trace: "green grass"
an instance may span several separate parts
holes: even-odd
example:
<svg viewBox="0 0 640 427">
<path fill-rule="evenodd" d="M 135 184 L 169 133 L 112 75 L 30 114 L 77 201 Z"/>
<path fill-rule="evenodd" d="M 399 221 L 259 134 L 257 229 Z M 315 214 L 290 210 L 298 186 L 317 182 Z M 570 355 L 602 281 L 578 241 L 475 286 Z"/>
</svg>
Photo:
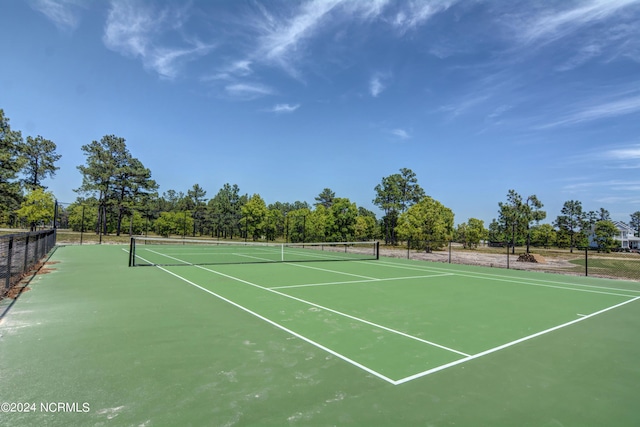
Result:
<svg viewBox="0 0 640 427">
<path fill-rule="evenodd" d="M 640 280 L 640 255 L 633 253 L 631 254 L 613 254 L 608 256 L 604 254 L 602 255 L 591 255 L 588 260 L 588 271 L 590 275 L 606 275 L 631 280 Z M 584 258 L 572 260 L 570 262 L 584 268 L 585 262 Z"/>
<path fill-rule="evenodd" d="M 270 264 L 156 268 L 127 268 L 126 245 L 60 246 L 52 256 L 54 272 L 37 276 L 0 322 L 0 402 L 87 402 L 91 409 L 85 413 L 0 413 L 0 424 L 13 426 L 134 425 L 158 426 L 189 425 L 341 425 L 374 426 L 404 425 L 459 426 L 632 426 L 640 424 L 636 398 L 640 393 L 640 344 L 636 338 L 640 322 L 640 299 L 583 320 L 579 317 L 629 301 L 640 293 L 640 283 L 477 267 L 385 259 L 379 261 L 295 264 Z M 339 357 L 344 356 L 396 381 L 464 357 L 396 334 L 392 329 L 473 355 L 570 321 L 574 324 L 438 371 L 395 385 Z M 7 300 L 0 302 L 0 314 L 11 304 Z"/>
</svg>

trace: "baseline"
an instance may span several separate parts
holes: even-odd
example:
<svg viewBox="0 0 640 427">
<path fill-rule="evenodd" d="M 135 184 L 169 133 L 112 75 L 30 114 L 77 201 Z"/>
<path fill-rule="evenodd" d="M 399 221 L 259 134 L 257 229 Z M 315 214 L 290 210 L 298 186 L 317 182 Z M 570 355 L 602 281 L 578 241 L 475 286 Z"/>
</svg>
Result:
<svg viewBox="0 0 640 427">
<path fill-rule="evenodd" d="M 544 287 L 574 291 L 579 292 L 584 292 L 632 298 L 637 295 L 622 294 L 618 293 L 601 291 L 590 289 L 581 289 L 584 288 L 589 288 L 620 291 L 634 293 L 640 293 L 640 290 L 635 290 L 616 288 L 611 288 L 602 286 L 579 284 L 572 283 L 531 278 L 522 278 L 519 280 L 515 278 L 509 278 L 502 275 L 477 272 L 472 274 L 461 272 L 453 272 L 449 269 L 434 267 L 421 268 L 401 265 L 393 263 L 381 261 L 377 261 L 375 265 L 382 264 L 396 268 L 413 270 L 418 271 L 441 272 L 447 272 L 453 275 L 472 278 L 476 279 L 489 280 L 512 283 L 523 285 Z"/>
<path fill-rule="evenodd" d="M 447 350 L 457 353 L 466 357 L 396 380 L 392 379 L 362 364 L 296 332 L 212 291 L 201 286 L 161 266 L 156 267 L 167 273 L 248 313 L 290 334 L 371 374 L 393 385 L 400 385 L 467 362 L 496 352 L 575 324 L 639 300 L 640 296 L 612 294 L 618 296 L 624 296 L 630 299 L 590 314 L 580 314 L 579 318 L 518 339 L 472 355 L 463 353 L 389 328 L 313 303 L 256 284 L 201 266 L 196 267 L 227 278 L 270 292 L 308 304 L 373 326 Z M 505 279 L 503 280 L 527 285 L 544 286 L 540 284 L 528 283 Z M 463 276 L 486 279 L 485 277 L 461 274 Z M 420 271 L 429 271 L 428 269 L 408 268 Z M 404 267 L 387 262 L 391 266 L 402 268 Z M 569 288 L 557 287 L 561 289 L 578 290 Z M 446 275 L 456 275 L 454 272 Z M 488 274 L 481 274 L 487 276 L 493 276 Z M 569 283 L 563 283 L 567 285 L 574 285 Z M 186 264 L 190 263 L 178 260 Z M 385 280 L 380 279 L 372 281 Z M 546 285 L 550 287 L 556 286 Z"/>
<path fill-rule="evenodd" d="M 640 299 L 640 296 L 634 298 L 587 315 L 583 315 L 577 319 L 565 323 L 530 335 L 490 349 L 434 368 L 394 381 L 394 385 L 399 385 L 446 369 L 496 352 L 510 347 L 523 342 L 549 333 L 572 325 L 625 305 L 636 301 Z"/>
</svg>

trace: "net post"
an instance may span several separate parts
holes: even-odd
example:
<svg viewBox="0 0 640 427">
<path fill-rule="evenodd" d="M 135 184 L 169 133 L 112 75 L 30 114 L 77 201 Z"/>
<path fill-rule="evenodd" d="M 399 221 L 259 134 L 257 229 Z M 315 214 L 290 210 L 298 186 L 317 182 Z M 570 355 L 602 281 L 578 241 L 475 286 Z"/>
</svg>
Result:
<svg viewBox="0 0 640 427">
<path fill-rule="evenodd" d="M 132 236 L 130 240 L 129 259 L 129 267 L 131 267 L 135 265 L 135 238 L 133 237 Z"/>
<path fill-rule="evenodd" d="M 375 243 L 375 259 L 378 260 L 379 260 L 379 251 L 380 243 L 381 242 L 377 241 Z"/>
</svg>

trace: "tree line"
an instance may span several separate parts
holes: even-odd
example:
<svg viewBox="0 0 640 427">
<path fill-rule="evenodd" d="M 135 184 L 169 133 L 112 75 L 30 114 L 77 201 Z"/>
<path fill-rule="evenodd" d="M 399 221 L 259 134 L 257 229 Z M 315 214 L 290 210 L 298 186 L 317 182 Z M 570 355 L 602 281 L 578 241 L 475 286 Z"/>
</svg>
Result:
<svg viewBox="0 0 640 427">
<path fill-rule="evenodd" d="M 53 195 L 45 192 L 46 188 L 42 183 L 46 178 L 55 176 L 55 172 L 60 169 L 54 164 L 62 157 L 55 152 L 56 146 L 54 142 L 39 135 L 35 137 L 29 136 L 25 140 L 20 131 L 11 130 L 9 120 L 0 108 L 0 224 L 9 225 L 17 223 L 20 218 L 29 218 L 29 228 L 34 228 L 38 222 L 49 221 L 53 218 L 54 208 Z"/>
<path fill-rule="evenodd" d="M 601 208 L 597 211 L 585 211 L 580 200 L 571 200 L 564 202 L 561 212 L 551 224 L 539 224 L 548 215 L 542 209 L 543 205 L 536 195 L 531 195 L 525 198 L 513 190 L 509 190 L 506 202 L 499 203 L 499 214 L 498 219 L 494 219 L 489 226 L 487 236 L 489 242 L 500 243 L 505 242 L 513 247 L 517 245 L 524 246 L 529 254 L 531 244 L 535 246 L 569 248 L 572 253 L 575 247 L 593 247 L 599 250 L 607 252 L 615 248 L 620 244 L 614 239 L 619 233 L 617 226 L 611 221 L 610 214 L 606 209 Z M 635 231 L 635 235 L 640 235 L 640 210 L 630 215 L 630 225 Z"/>
<path fill-rule="evenodd" d="M 584 211 L 579 200 L 566 201 L 560 215 L 550 224 L 540 224 L 548 216 L 536 194 L 525 197 L 510 189 L 505 202 L 498 202 L 498 216 L 485 228 L 483 221 L 473 217 L 454 227 L 454 211 L 426 194 L 413 170 L 406 168 L 383 178 L 374 189 L 373 203 L 383 214 L 379 220 L 375 213 L 350 201 L 348 197 L 339 197 L 329 188 L 325 188 L 316 196 L 313 205 L 303 201 L 266 203 L 260 195 L 243 193 L 236 184 L 225 183 L 212 197 L 207 198 L 207 191 L 197 183 L 185 192 L 171 189 L 159 194 L 157 184 L 148 168 L 128 150 L 125 139 L 114 135 L 105 135 L 101 139 L 81 146 L 86 163 L 76 166 L 82 177 L 82 184 L 74 191 L 79 195 L 74 202 L 61 208 L 58 213 L 59 225 L 78 231 L 91 231 L 103 234 L 140 234 L 153 233 L 163 236 L 210 236 L 223 239 L 286 240 L 291 242 L 367 240 L 382 239 L 391 246 L 403 241 L 414 247 L 430 250 L 439 248 L 451 241 L 458 241 L 468 248 L 474 248 L 484 241 L 498 245 L 525 246 L 555 246 L 572 248 L 589 245 L 589 239 L 603 248 L 614 246 L 613 238 L 618 232 L 604 207 L 597 211 Z M 47 178 L 53 178 L 58 167 L 54 164 L 60 159 L 55 143 L 40 136 L 23 139 L 20 132 L 12 130 L 4 113 L 0 108 L 0 223 L 7 225 L 27 224 L 31 226 L 53 220 L 55 198 L 42 183 Z M 640 211 L 631 214 L 630 226 L 640 235 Z"/>
</svg>

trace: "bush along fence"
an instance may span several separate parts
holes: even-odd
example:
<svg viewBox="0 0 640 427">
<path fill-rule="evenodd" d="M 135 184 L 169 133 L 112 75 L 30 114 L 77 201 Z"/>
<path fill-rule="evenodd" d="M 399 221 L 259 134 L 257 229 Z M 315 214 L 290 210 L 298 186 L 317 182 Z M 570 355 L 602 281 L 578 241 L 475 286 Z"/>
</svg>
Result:
<svg viewBox="0 0 640 427">
<path fill-rule="evenodd" d="M 640 281 L 640 253 L 634 252 L 617 252 L 605 253 L 589 247 L 573 248 L 546 248 L 532 247 L 528 254 L 525 247 L 515 247 L 509 243 L 488 245 L 481 244 L 473 248 L 466 247 L 462 244 L 449 241 L 404 241 L 397 246 L 387 246 L 381 249 L 380 255 L 458 264 L 477 265 L 500 268 L 541 271 L 555 273 L 611 278 Z"/>
<path fill-rule="evenodd" d="M 16 284 L 35 266 L 42 261 L 42 260 L 56 244 L 56 229 L 47 230 L 25 233 L 12 234 L 0 236 L 0 299 L 2 299 L 9 291 Z"/>
</svg>

